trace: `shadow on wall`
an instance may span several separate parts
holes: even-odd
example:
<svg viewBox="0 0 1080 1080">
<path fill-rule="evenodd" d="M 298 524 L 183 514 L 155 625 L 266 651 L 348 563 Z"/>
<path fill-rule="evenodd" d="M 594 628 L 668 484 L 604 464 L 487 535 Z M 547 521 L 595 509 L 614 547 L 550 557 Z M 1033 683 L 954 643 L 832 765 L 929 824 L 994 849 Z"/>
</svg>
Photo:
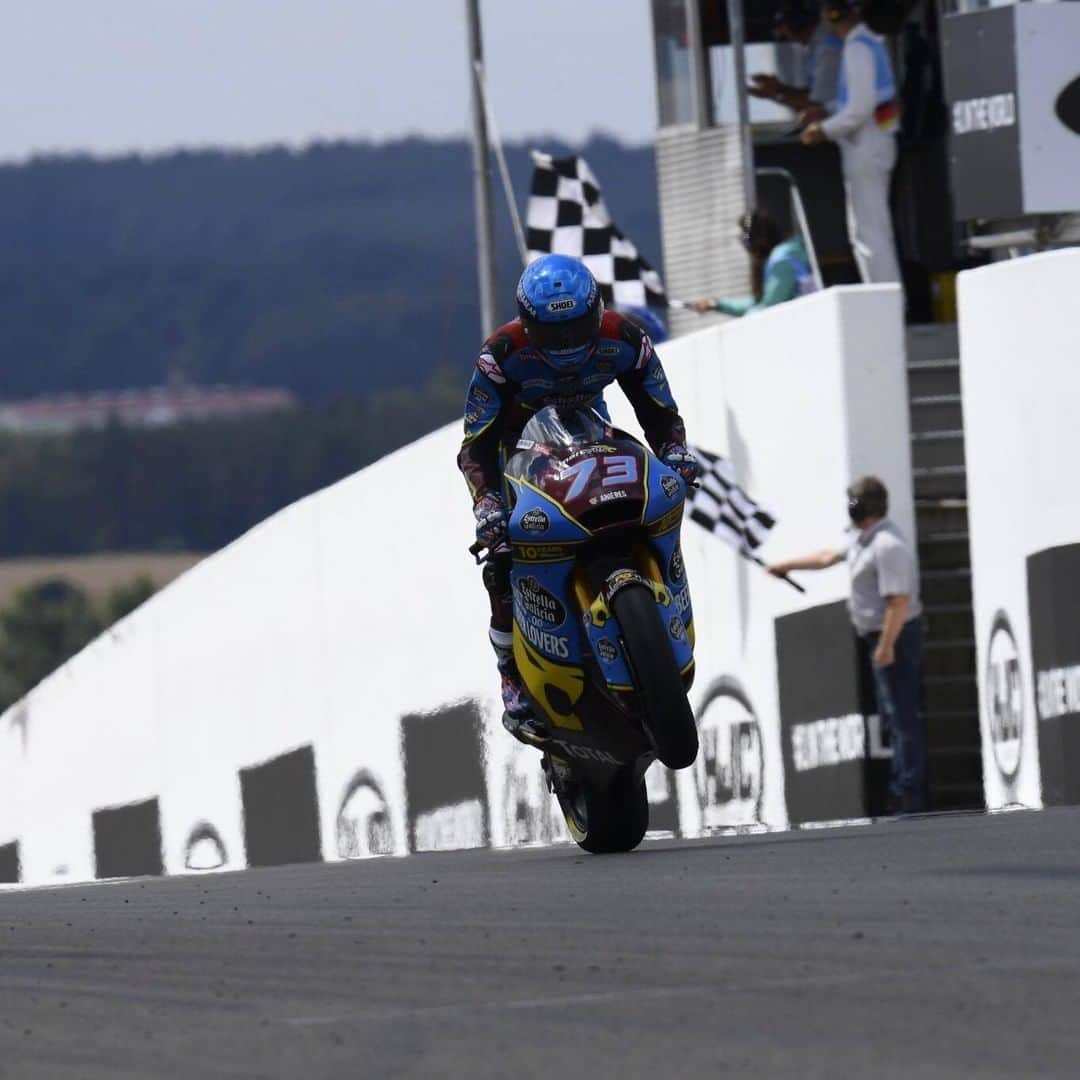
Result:
<svg viewBox="0 0 1080 1080">
<path fill-rule="evenodd" d="M 401 719 L 400 739 L 405 775 L 405 808 L 398 808 L 379 777 L 366 767 L 355 772 L 342 793 L 335 820 L 335 853 L 344 859 L 393 854 L 398 848 L 393 826 L 401 809 L 406 810 L 409 852 L 483 847 L 492 843 L 491 808 L 485 775 L 484 728 L 480 706 L 471 700 L 424 714 L 410 714 Z M 246 866 L 259 867 L 322 861 L 319 803 L 314 747 L 310 744 L 239 771 Z M 714 808 L 709 821 L 721 825 L 751 823 L 759 818 L 761 793 L 760 738 L 752 709 L 734 680 L 722 680 L 707 699 L 701 717 L 704 751 L 697 782 L 704 806 Z M 91 815 L 96 878 L 158 876 L 165 873 L 159 800 L 153 799 L 99 809 Z M 507 844 L 515 845 L 570 841 L 564 820 L 546 786 L 535 750 L 514 743 L 506 756 L 501 812 Z M 184 845 L 183 868 L 195 872 L 218 871 L 231 863 L 220 828 L 205 819 L 192 826 Z M 653 833 L 681 834 L 678 793 L 672 772 L 656 766 L 647 775 Z M 21 881 L 19 842 L 0 845 L 0 884 Z"/>
<path fill-rule="evenodd" d="M 381 785 L 373 773 L 367 770 L 362 770 L 355 774 L 345 789 L 336 819 L 337 855 L 346 859 L 394 853 L 394 836 L 389 805 Z"/>
<path fill-rule="evenodd" d="M 97 811 L 92 815 L 92 825 L 95 861 L 95 874 L 98 879 L 134 876 L 160 876 L 163 872 L 163 866 L 159 803 L 156 798 L 141 802 Z"/>
<path fill-rule="evenodd" d="M 241 770 L 240 774 L 245 844 L 248 865 L 252 867 L 321 861 L 321 839 L 313 746 L 308 745 L 259 765 Z"/>
<path fill-rule="evenodd" d="M 191 832 L 185 845 L 184 864 L 186 869 L 194 871 L 209 871 L 219 869 L 227 865 L 228 859 L 226 846 L 218 830 L 208 822 L 200 822 Z"/>
<path fill-rule="evenodd" d="M 21 872 L 19 850 L 19 846 L 16 841 L 0 846 L 0 884 L 15 884 L 21 880 Z"/>
<path fill-rule="evenodd" d="M 488 843 L 490 837 L 488 800 L 483 765 L 483 721 L 478 705 L 472 701 L 427 714 L 405 716 L 402 721 L 402 744 L 405 768 L 410 851 L 416 852 L 481 847 Z"/>
</svg>

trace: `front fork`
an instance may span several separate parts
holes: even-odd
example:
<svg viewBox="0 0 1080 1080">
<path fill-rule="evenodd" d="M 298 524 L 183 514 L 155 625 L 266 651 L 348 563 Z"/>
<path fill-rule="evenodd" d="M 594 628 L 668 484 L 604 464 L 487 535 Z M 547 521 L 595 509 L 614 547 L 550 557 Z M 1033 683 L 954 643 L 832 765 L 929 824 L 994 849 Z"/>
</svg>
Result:
<svg viewBox="0 0 1080 1080">
<path fill-rule="evenodd" d="M 572 585 L 575 597 L 582 613 L 588 615 L 596 626 L 602 628 L 611 618 L 609 604 L 611 598 L 620 585 L 611 581 L 626 567 L 618 565 L 624 560 L 610 559 L 575 567 L 572 576 Z M 673 598 L 664 581 L 664 577 L 654 552 L 646 544 L 638 543 L 633 546 L 630 555 L 637 572 L 652 589 L 658 603 L 666 607 L 670 606 Z M 623 584 L 637 583 L 628 578 Z"/>
</svg>

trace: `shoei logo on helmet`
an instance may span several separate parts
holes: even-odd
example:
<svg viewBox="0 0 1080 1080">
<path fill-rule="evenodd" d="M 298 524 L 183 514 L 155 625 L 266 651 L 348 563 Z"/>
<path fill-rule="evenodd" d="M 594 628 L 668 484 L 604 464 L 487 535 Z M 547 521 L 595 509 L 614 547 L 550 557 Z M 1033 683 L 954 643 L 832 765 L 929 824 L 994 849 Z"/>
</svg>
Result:
<svg viewBox="0 0 1080 1080">
<path fill-rule="evenodd" d="M 571 298 L 562 299 L 550 302 L 547 306 L 548 312 L 558 312 L 572 310 L 577 306 L 576 301 Z"/>
</svg>

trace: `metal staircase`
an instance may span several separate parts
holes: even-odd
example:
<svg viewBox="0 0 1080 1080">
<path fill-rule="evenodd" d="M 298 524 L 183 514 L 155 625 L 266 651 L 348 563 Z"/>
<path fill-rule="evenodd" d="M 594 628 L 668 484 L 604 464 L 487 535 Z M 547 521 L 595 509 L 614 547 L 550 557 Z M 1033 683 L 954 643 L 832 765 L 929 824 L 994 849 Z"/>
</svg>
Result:
<svg viewBox="0 0 1080 1080">
<path fill-rule="evenodd" d="M 973 619 L 959 355 L 956 325 L 950 324 L 913 325 L 907 329 L 907 361 L 917 539 L 926 627 L 923 662 L 924 710 L 927 726 L 930 807 L 935 810 L 982 808 L 984 804 L 981 759 Z"/>
</svg>

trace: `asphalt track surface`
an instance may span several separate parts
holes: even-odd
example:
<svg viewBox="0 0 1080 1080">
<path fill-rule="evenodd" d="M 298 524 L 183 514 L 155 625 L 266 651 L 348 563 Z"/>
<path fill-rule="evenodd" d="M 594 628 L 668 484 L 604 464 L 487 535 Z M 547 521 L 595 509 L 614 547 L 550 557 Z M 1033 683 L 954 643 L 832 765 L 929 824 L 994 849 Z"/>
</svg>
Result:
<svg viewBox="0 0 1080 1080">
<path fill-rule="evenodd" d="M 930 817 L 835 830 L 650 843 L 629 856 L 587 857 L 571 847 L 510 852 L 480 851 L 0 893 L 0 1077 L 415 1077 L 950 1076 L 1076 1076 L 1080 1069 L 1080 810 L 988 816 Z"/>
</svg>

